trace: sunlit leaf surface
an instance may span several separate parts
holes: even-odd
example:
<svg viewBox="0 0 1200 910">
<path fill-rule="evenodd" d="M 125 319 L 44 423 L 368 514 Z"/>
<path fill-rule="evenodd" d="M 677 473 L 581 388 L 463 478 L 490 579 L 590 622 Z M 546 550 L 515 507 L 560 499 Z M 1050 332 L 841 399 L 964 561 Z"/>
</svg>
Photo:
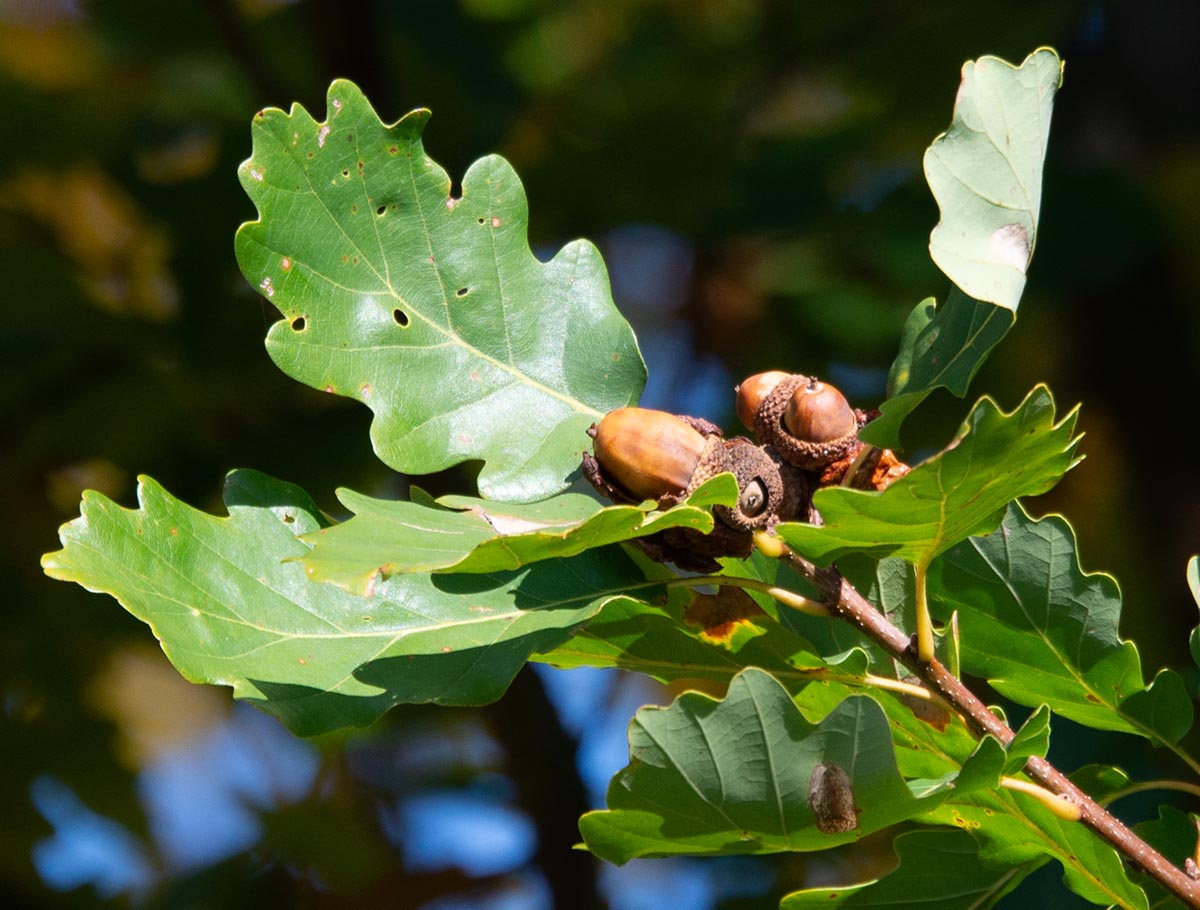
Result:
<svg viewBox="0 0 1200 910">
<path fill-rule="evenodd" d="M 123 509 L 97 493 L 85 495 L 81 517 L 61 528 L 63 549 L 44 557 L 47 574 L 116 597 L 127 610 L 150 625 L 174 665 L 189 681 L 231 685 L 235 694 L 280 717 L 294 732 L 309 734 L 371 722 L 395 703 L 481 704 L 497 699 L 532 652 L 547 650 L 561 643 L 610 598 L 633 589 L 649 595 L 657 592 L 618 549 L 596 550 L 572 560 L 558 560 L 516 572 L 442 577 L 407 575 L 380 583 L 369 598 L 354 595 L 334 586 L 310 582 L 297 558 L 309 549 L 296 537 L 320 527 L 319 512 L 304 491 L 253 471 L 231 473 L 224 493 L 229 517 L 213 517 L 179 502 L 148 477 L 141 479 L 138 510 Z"/>
<path fill-rule="evenodd" d="M 923 463 L 879 494 L 838 487 L 819 490 L 814 501 L 826 523 L 821 527 L 788 522 L 777 527 L 778 535 L 799 552 L 824 565 L 848 553 L 862 552 L 876 557 L 899 556 L 915 563 L 926 562 L 967 537 L 995 529 L 1009 501 L 1047 491 L 1076 463 L 1075 411 L 1055 423 L 1055 404 L 1046 387 L 1038 386 L 1012 413 L 1004 414 L 991 399 L 983 398 L 967 417 L 965 434 L 945 451 Z"/>
<path fill-rule="evenodd" d="M 1073 530 L 1057 515 L 1034 521 L 1018 506 L 1012 506 L 996 532 L 964 541 L 932 564 L 928 577 L 931 612 L 944 622 L 957 611 L 964 671 L 987 679 L 997 691 L 1016 702 L 1034 707 L 1045 703 L 1056 713 L 1091 727 L 1137 733 L 1167 743 L 1175 743 L 1192 724 L 1192 704 L 1177 674 L 1166 670 L 1148 691 L 1145 687 L 1137 648 L 1119 636 L 1121 597 L 1115 581 L 1109 575 L 1084 573 L 1080 567 Z"/>
<path fill-rule="evenodd" d="M 259 219 L 240 228 L 235 245 L 243 275 L 284 315 L 268 332 L 267 350 L 285 373 L 315 388 L 355 398 L 373 409 L 371 436 L 377 455 L 399 472 L 426 474 L 470 459 L 483 460 L 478 487 L 487 498 L 529 502 L 559 492 L 578 469 L 587 427 L 610 409 L 637 402 L 646 373 L 630 327 L 613 306 L 604 262 L 591 242 L 574 241 L 546 263 L 535 258 L 527 239 L 528 206 L 520 180 L 506 160 L 488 156 L 469 167 L 456 196 L 449 175 L 424 153 L 421 136 L 430 114 L 420 109 L 385 127 L 355 84 L 340 79 L 329 86 L 327 119 L 319 124 L 303 107 L 263 110 L 253 121 L 253 154 L 238 170 L 243 186 L 259 210 Z"/>
<path fill-rule="evenodd" d="M 380 500 L 347 490 L 339 491 L 339 500 L 355 515 L 343 523 L 314 532 L 303 539 L 314 547 L 304 560 L 312 580 L 330 581 L 364 594 L 379 575 L 445 570 L 471 573 L 504 571 L 542 560 L 573 556 L 584 551 L 643 536 L 671 527 L 690 527 L 706 533 L 713 528 L 711 504 L 734 504 L 737 497 L 736 480 L 728 473 L 708 480 L 683 504 L 665 511 L 656 511 L 651 504 L 602 507 L 593 497 L 569 493 L 535 504 L 508 504 L 460 496 L 443 497 L 435 504 Z"/>
</svg>

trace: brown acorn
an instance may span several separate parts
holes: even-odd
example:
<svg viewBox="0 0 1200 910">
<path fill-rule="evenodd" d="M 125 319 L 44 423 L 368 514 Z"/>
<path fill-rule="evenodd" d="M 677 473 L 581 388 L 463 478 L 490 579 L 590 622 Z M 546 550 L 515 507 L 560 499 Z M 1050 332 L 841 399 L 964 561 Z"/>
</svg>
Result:
<svg viewBox="0 0 1200 910">
<path fill-rule="evenodd" d="M 742 424 L 752 432 L 755 428 L 755 419 L 762 401 L 780 382 L 790 376 L 786 372 L 774 370 L 751 375 L 735 388 L 737 415 Z"/>
<path fill-rule="evenodd" d="M 665 508 L 682 501 L 702 483 L 722 472 L 732 472 L 738 481 L 739 499 L 736 506 L 714 506 L 714 514 L 730 527 L 742 531 L 768 527 L 772 522 L 794 518 L 805 481 L 794 477 L 794 470 L 770 447 L 759 447 L 744 438 L 722 440 L 711 423 L 647 409 L 623 408 L 609 413 L 590 432 L 594 439 L 594 457 L 584 454 L 583 471 L 588 480 L 604 495 L 618 502 L 639 502 L 650 498 Z"/>
<path fill-rule="evenodd" d="M 857 418 L 842 393 L 834 387 L 814 378 L 795 390 L 787 402 L 783 418 L 784 424 L 793 436 L 806 441 L 819 444 L 829 443 L 857 433 L 858 427 Z"/>
<path fill-rule="evenodd" d="M 860 446 L 856 435 L 860 425 L 859 416 L 835 387 L 814 378 L 796 374 L 783 378 L 762 398 L 755 416 L 754 429 L 760 442 L 774 446 L 788 463 L 809 471 L 820 471 L 832 463 L 848 456 Z"/>
<path fill-rule="evenodd" d="M 724 469 L 723 459 L 716 452 L 721 440 L 714 436 L 706 437 L 677 416 L 660 411 L 631 407 L 627 407 L 608 412 L 596 428 L 594 436 L 595 459 L 610 479 L 634 501 L 655 500 L 687 493 L 705 479 Z M 698 469 L 707 452 L 710 464 L 705 476 L 694 483 Z"/>
</svg>

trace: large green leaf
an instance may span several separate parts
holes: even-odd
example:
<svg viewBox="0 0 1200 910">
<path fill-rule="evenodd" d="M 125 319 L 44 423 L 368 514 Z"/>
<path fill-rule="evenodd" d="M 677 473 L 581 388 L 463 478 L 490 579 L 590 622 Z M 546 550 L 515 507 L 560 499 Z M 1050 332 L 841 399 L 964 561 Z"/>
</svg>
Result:
<svg viewBox="0 0 1200 910">
<path fill-rule="evenodd" d="M 474 163 L 463 178 L 461 196 L 453 196 L 450 176 L 425 154 L 420 137 L 430 113 L 420 109 L 385 127 L 355 84 L 339 79 L 328 88 L 328 119 L 320 124 L 302 107 L 263 110 L 253 119 L 253 154 L 239 169 L 240 180 L 259 211 L 259 220 L 242 225 L 235 244 L 242 273 L 284 316 L 267 334 L 271 357 L 289 375 L 316 388 L 355 398 L 375 412 L 370 435 L 379 457 L 398 471 L 426 474 L 471 459 L 483 460 L 478 487 L 489 498 L 528 502 L 559 492 L 578 468 L 587 426 L 609 410 L 637 401 L 646 372 L 630 328 L 612 304 L 606 269 L 595 246 L 582 240 L 567 244 L 549 263 L 537 260 L 527 242 L 527 202 L 519 179 L 507 161 L 492 155 Z"/>
<path fill-rule="evenodd" d="M 930 236 L 930 255 L 955 286 L 939 308 L 930 300 L 922 301 L 909 316 L 889 377 L 888 398 L 881 407 L 881 416 L 864 429 L 862 439 L 877 445 L 898 448 L 900 423 L 935 389 L 942 386 L 961 398 L 987 355 L 1014 323 L 1038 229 L 1042 175 L 1054 96 L 1061 84 L 1062 65 L 1055 51 L 1042 47 L 1017 67 L 990 55 L 964 64 L 950 128 L 934 140 L 924 155 L 925 175 L 940 210 L 940 219 Z"/>
<path fill-rule="evenodd" d="M 536 504 L 507 504 L 460 496 L 443 497 L 431 505 L 415 502 L 379 500 L 348 490 L 337 491 L 341 503 L 355 515 L 346 521 L 304 536 L 313 548 L 304 558 L 311 579 L 334 582 L 360 594 L 369 591 L 379 575 L 446 570 L 469 573 L 505 571 L 538 561 L 572 556 L 587 550 L 651 534 L 672 527 L 688 527 L 707 533 L 713 529 L 712 504 L 734 505 L 738 487 L 732 474 L 721 474 L 700 486 L 685 504 L 660 512 L 650 504 L 602 507 L 594 498 L 580 494 L 565 494 Z"/>
<path fill-rule="evenodd" d="M 935 263 L 967 296 L 1015 311 L 1024 287 L 1026 271 L 1034 249 L 1038 224 L 1043 168 L 1054 96 L 1061 84 L 1062 64 L 1054 50 L 1041 47 L 1016 67 L 991 55 L 964 64 L 950 128 L 933 142 L 924 156 L 925 174 L 942 215 L 930 238 L 930 253 Z"/>
<path fill-rule="evenodd" d="M 724 699 L 717 701 L 699 693 L 685 693 L 666 708 L 643 708 L 630 726 L 630 763 L 609 785 L 607 810 L 588 813 L 579 822 L 588 849 L 611 862 L 622 863 L 643 855 L 757 853 L 819 850 L 848 841 L 908 818 L 946 797 L 950 781 L 915 781 L 911 790 L 897 769 L 887 718 L 878 703 L 869 697 L 846 698 L 816 726 L 806 721 L 779 682 L 761 670 L 749 668 L 734 679 Z M 860 810 L 857 829 L 840 834 L 819 831 L 809 800 L 810 780 L 817 763 L 839 765 L 852 781 L 854 802 Z"/>
<path fill-rule="evenodd" d="M 1192 704 L 1177 674 L 1160 675 L 1151 689 L 1145 689 L 1137 648 L 1119 636 L 1121 597 L 1115 580 L 1106 575 L 1085 573 L 1080 567 L 1073 530 L 1057 515 L 1034 521 L 1017 505 L 1010 507 L 996 533 L 963 541 L 931 565 L 927 580 L 931 613 L 944 621 L 957 611 L 964 672 L 986 678 L 997 691 L 1021 705 L 1048 705 L 1055 713 L 1094 728 L 1136 733 L 1165 744 L 1175 743 L 1192 724 Z"/>
<path fill-rule="evenodd" d="M 125 510 L 96 492 L 85 494 L 80 518 L 61 528 L 62 549 L 43 558 L 46 573 L 116 597 L 127 610 L 150 625 L 175 667 L 190 681 L 231 685 L 235 694 L 280 717 L 294 731 L 305 735 L 371 722 L 395 703 L 481 704 L 498 698 L 531 653 L 554 648 L 609 599 L 633 588 L 651 596 L 662 591 L 657 585 L 642 581 L 636 568 L 619 549 L 594 550 L 574 559 L 554 561 L 516 572 L 468 576 L 408 575 L 380 583 L 371 597 L 358 597 L 331 585 L 310 583 L 298 558 L 308 549 L 296 536 L 319 528 L 320 514 L 304 491 L 249 470 L 231 473 L 224 494 L 230 517 L 214 517 L 181 503 L 147 477 L 139 483 L 139 510 Z"/>
<path fill-rule="evenodd" d="M 832 906 L 862 910 L 891 910 L 896 907 L 918 907 L 922 910 L 987 910 L 1045 860 L 1036 859 L 1020 865 L 987 866 L 979 858 L 979 844 L 969 833 L 959 830 L 919 830 L 898 835 L 893 845 L 899 861 L 898 868 L 879 880 L 849 887 L 807 889 L 787 894 L 780 904 L 781 910 L 823 910 Z"/>
<path fill-rule="evenodd" d="M 1074 410 L 1055 424 L 1054 401 L 1045 386 L 1039 386 L 1012 413 L 1004 414 L 990 398 L 983 398 L 966 418 L 964 435 L 948 449 L 920 465 L 879 494 L 838 487 L 819 490 L 814 499 L 825 526 L 785 522 L 777 527 L 778 536 L 804 555 L 824 565 L 846 554 L 860 552 L 877 557 L 898 556 L 922 564 L 971 535 L 989 532 L 997 526 L 1008 503 L 1018 497 L 1043 493 L 1076 463 L 1077 438 L 1072 436 L 1077 414 Z"/>
</svg>

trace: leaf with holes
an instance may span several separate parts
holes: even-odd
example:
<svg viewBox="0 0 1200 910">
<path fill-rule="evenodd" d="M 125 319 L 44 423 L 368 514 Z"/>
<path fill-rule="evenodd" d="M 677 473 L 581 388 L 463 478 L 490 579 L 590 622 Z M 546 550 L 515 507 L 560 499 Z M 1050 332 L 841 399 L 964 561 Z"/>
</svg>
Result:
<svg viewBox="0 0 1200 910">
<path fill-rule="evenodd" d="M 557 493 L 578 470 L 587 426 L 611 409 L 637 402 L 646 372 L 631 329 L 612 304 L 607 274 L 597 248 L 585 241 L 572 241 L 547 262 L 537 260 L 527 242 L 527 202 L 519 178 L 504 158 L 486 156 L 467 169 L 460 197 L 452 194 L 450 176 L 424 153 L 421 137 L 430 112 L 419 109 L 386 127 L 356 85 L 339 79 L 328 90 L 328 119 L 320 124 L 302 107 L 263 110 L 253 119 L 253 154 L 238 170 L 242 184 L 258 209 L 259 219 L 241 226 L 235 242 L 242 273 L 284 316 L 268 333 L 267 350 L 285 373 L 318 389 L 356 398 L 375 412 L 370 435 L 379 458 L 400 472 L 429 473 L 472 459 L 484 462 L 477 482 L 484 497 L 530 502 Z"/>
<path fill-rule="evenodd" d="M 640 596 L 663 596 L 662 588 L 648 584 L 619 548 L 607 548 L 513 572 L 467 576 L 407 575 L 379 583 L 372 597 L 358 597 L 334 586 L 308 582 L 297 558 L 309 549 L 297 537 L 321 526 L 319 511 L 304 491 L 251 470 L 231 473 L 224 492 L 229 517 L 210 516 L 181 503 L 149 478 L 141 478 L 138 510 L 123 509 L 94 491 L 85 495 L 80 517 L 60 530 L 63 548 L 42 559 L 47 574 L 116 597 L 128 611 L 151 626 L 176 669 L 190 681 L 233 686 L 234 694 L 281 718 L 295 732 L 307 735 L 371 723 L 396 702 L 482 705 L 498 698 L 531 653 L 557 647 L 611 598 L 636 587 Z"/>
</svg>

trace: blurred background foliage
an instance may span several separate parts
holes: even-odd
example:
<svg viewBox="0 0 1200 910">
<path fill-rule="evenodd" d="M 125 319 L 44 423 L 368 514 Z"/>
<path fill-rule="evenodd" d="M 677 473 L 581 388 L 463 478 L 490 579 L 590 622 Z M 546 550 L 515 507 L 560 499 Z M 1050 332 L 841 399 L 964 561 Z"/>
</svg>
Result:
<svg viewBox="0 0 1200 910">
<path fill-rule="evenodd" d="M 291 383 L 270 364 L 260 341 L 276 314 L 239 276 L 231 248 L 235 227 L 255 214 L 235 178 L 256 109 L 299 102 L 323 119 L 325 86 L 338 75 L 356 80 L 388 122 L 417 105 L 434 109 L 426 147 L 454 176 L 490 150 L 507 155 L 527 185 L 534 249 L 548 253 L 575 236 L 590 236 L 606 254 L 617 303 L 637 328 L 652 374 L 643 403 L 733 423 L 731 387 L 745 374 L 775 367 L 819 374 L 839 384 L 860 407 L 877 403 L 905 315 L 921 298 L 947 290 L 925 249 L 937 213 L 919 170 L 923 149 L 948 123 L 961 62 L 988 52 L 1016 62 L 1042 43 L 1056 46 L 1068 64 L 1052 130 L 1039 243 L 1018 323 L 974 384 L 1011 408 L 1036 381 L 1048 381 L 1064 408 L 1081 401 L 1086 461 L 1033 510 L 1063 510 L 1078 529 L 1085 567 L 1116 573 L 1127 596 L 1123 633 L 1138 640 L 1148 666 L 1187 665 L 1186 634 L 1196 621 L 1182 571 L 1197 548 L 1200 507 L 1186 442 L 1198 376 L 1200 267 L 1200 6 L 1175 2 L 807 3 L 772 0 L 374 0 L 0 0 L 0 92 L 6 112 L 0 154 L 0 269 L 5 276 L 0 403 L 7 432 L 0 456 L 8 519 L 0 525 L 5 659 L 0 666 L 0 899 L 8 906 L 248 906 L 560 907 L 765 906 L 783 890 L 862 875 L 870 849 L 820 860 L 649 861 L 603 870 L 571 846 L 579 813 L 602 802 L 605 780 L 625 761 L 624 728 L 636 705 L 670 697 L 639 680 L 598 673 L 525 672 L 500 703 L 482 710 L 399 708 L 372 729 L 304 743 L 218 689 L 188 686 L 171 670 L 145 628 L 109 600 L 42 578 L 37 562 L 88 486 L 131 506 L 136 473 L 149 473 L 186 501 L 218 512 L 223 472 L 247 465 L 300 484 L 333 511 L 335 486 L 399 495 L 406 486 L 371 455 L 367 410 Z M 1178 772 L 1133 741 L 1123 755 L 1059 724 L 1053 753 L 1067 769 L 1103 756 L 1140 775 Z M 916 459 L 946 441 L 968 405 L 935 395 L 905 429 L 907 453 Z M 434 490 L 468 488 L 469 472 L 422 480 Z M 1022 891 L 1023 907 L 1062 897 L 1042 897 L 1037 882 Z"/>
</svg>

